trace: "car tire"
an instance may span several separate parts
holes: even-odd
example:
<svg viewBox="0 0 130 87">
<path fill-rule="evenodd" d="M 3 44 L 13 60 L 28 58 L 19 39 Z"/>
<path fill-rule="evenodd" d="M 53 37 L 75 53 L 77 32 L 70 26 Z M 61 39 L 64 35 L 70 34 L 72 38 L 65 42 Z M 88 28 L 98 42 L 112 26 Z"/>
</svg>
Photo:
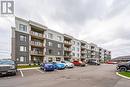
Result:
<svg viewBox="0 0 130 87">
<path fill-rule="evenodd" d="M 120 67 L 119 69 L 120 73 L 121 71 L 125 71 L 126 73 L 127 69 L 126 67 Z"/>
</svg>

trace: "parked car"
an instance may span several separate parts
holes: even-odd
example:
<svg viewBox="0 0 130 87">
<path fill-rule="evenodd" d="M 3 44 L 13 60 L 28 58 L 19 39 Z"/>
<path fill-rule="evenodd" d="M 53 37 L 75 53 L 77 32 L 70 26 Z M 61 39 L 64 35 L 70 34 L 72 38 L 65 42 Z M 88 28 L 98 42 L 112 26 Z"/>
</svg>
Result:
<svg viewBox="0 0 130 87">
<path fill-rule="evenodd" d="M 40 68 L 45 71 L 54 71 L 55 70 L 55 66 L 51 63 L 45 63 L 41 64 Z"/>
<path fill-rule="evenodd" d="M 66 67 L 64 63 L 58 62 L 53 62 L 53 64 L 55 68 L 56 69 L 60 70 L 61 69 L 65 69 Z"/>
<path fill-rule="evenodd" d="M 130 70 L 130 61 L 129 61 L 125 63 L 119 63 L 117 66 L 117 70 L 120 71 L 126 71 Z"/>
<path fill-rule="evenodd" d="M 117 64 L 117 62 L 109 61 L 105 62 L 108 64 Z"/>
<path fill-rule="evenodd" d="M 73 68 L 74 66 L 74 64 L 68 61 L 61 61 L 61 63 L 64 63 L 67 69 L 68 68 Z"/>
<path fill-rule="evenodd" d="M 8 75 L 6 74 L 16 75 L 17 70 L 15 61 L 8 59 L 0 59 L 0 75 Z"/>
<path fill-rule="evenodd" d="M 79 61 L 73 61 L 72 63 L 76 66 L 85 66 L 86 65 L 85 62 Z"/>
<path fill-rule="evenodd" d="M 100 65 L 100 64 L 99 60 L 95 59 L 89 59 L 87 63 L 87 64 L 92 65 Z"/>
</svg>

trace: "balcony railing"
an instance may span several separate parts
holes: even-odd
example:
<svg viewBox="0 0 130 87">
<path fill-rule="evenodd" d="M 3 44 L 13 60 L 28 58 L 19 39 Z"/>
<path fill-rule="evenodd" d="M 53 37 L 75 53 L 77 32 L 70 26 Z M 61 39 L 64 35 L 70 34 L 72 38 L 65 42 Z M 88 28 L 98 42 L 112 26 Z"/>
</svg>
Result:
<svg viewBox="0 0 130 87">
<path fill-rule="evenodd" d="M 41 33 L 36 32 L 32 31 L 31 30 L 31 35 L 34 36 L 35 36 L 43 38 L 43 34 Z"/>
<path fill-rule="evenodd" d="M 43 52 L 41 51 L 31 51 L 31 55 L 38 55 L 36 56 L 40 55 L 38 56 L 43 56 Z"/>
<path fill-rule="evenodd" d="M 91 55 L 95 55 L 95 53 L 91 53 Z"/>
<path fill-rule="evenodd" d="M 31 41 L 31 45 L 36 46 L 43 47 L 43 43 L 34 41 Z"/>
<path fill-rule="evenodd" d="M 64 41 L 64 44 L 71 45 L 73 44 L 69 41 Z"/>
<path fill-rule="evenodd" d="M 69 48 L 64 48 L 65 51 L 73 51 Z"/>
<path fill-rule="evenodd" d="M 82 56 L 80 57 L 85 59 L 87 57 L 84 56 Z"/>
<path fill-rule="evenodd" d="M 81 51 L 81 53 L 88 53 L 85 51 Z"/>
<path fill-rule="evenodd" d="M 85 49 L 87 47 L 84 46 L 82 46 L 80 47 Z"/>
</svg>

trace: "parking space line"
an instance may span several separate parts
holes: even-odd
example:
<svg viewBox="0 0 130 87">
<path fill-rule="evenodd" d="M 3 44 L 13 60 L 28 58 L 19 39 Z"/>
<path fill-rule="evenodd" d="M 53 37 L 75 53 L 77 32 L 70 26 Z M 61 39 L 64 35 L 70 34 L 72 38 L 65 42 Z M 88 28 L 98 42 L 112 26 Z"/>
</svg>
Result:
<svg viewBox="0 0 130 87">
<path fill-rule="evenodd" d="M 38 71 L 43 74 L 44 73 L 46 73 L 38 69 L 35 69 Z"/>
<path fill-rule="evenodd" d="M 24 77 L 22 70 L 20 70 L 21 76 Z"/>
</svg>

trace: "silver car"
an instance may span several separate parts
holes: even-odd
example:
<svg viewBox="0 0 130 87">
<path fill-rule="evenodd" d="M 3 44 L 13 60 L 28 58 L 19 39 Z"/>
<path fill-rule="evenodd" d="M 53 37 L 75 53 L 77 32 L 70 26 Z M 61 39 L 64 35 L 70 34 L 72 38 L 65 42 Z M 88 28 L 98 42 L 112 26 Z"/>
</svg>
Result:
<svg viewBox="0 0 130 87">
<path fill-rule="evenodd" d="M 0 59 L 0 75 L 8 75 L 6 74 L 16 75 L 17 69 L 16 68 L 16 64 L 13 60 L 7 59 Z"/>
</svg>

